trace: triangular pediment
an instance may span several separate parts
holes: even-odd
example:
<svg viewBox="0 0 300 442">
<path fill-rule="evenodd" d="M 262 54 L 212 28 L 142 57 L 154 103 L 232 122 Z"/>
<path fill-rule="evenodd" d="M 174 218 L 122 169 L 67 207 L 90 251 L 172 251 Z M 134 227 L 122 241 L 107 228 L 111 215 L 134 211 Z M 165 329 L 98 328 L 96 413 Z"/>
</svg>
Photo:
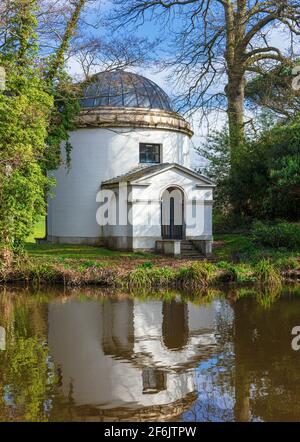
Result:
<svg viewBox="0 0 300 442">
<path fill-rule="evenodd" d="M 136 184 L 145 185 L 150 182 L 152 177 L 162 174 L 166 173 L 168 171 L 172 170 L 182 175 L 183 174 L 194 180 L 200 186 L 211 187 L 215 186 L 213 182 L 208 178 L 190 169 L 176 163 L 162 163 L 149 166 L 140 167 L 133 170 L 127 173 L 106 181 L 102 183 L 102 187 L 105 187 L 120 183 L 121 182 L 126 182 L 129 184 Z"/>
</svg>

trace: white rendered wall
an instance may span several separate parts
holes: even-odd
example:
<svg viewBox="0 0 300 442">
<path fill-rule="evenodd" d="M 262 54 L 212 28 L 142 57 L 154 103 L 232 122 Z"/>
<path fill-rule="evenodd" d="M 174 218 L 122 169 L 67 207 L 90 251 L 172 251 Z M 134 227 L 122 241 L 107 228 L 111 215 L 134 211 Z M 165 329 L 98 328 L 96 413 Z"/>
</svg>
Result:
<svg viewBox="0 0 300 442">
<path fill-rule="evenodd" d="M 73 148 L 71 154 L 72 158 L 71 167 L 68 172 L 64 166 L 50 174 L 56 178 L 57 183 L 52 192 L 56 197 L 48 199 L 48 235 L 53 237 L 70 238 L 74 237 L 81 238 L 95 238 L 101 236 L 101 230 L 96 221 L 96 212 L 99 205 L 96 201 L 96 196 L 99 190 L 101 182 L 127 172 L 139 166 L 139 143 L 162 143 L 162 162 L 177 163 L 190 167 L 189 160 L 190 141 L 188 136 L 178 132 L 156 129 L 116 129 L 90 128 L 88 129 L 80 129 L 72 133 L 70 140 Z M 64 157 L 64 149 L 62 151 Z"/>
</svg>

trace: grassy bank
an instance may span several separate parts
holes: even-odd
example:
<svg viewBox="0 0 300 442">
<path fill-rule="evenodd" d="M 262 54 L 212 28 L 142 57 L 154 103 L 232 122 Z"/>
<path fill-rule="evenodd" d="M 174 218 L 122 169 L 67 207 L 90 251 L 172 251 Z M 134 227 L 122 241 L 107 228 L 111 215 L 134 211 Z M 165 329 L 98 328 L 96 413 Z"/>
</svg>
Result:
<svg viewBox="0 0 300 442">
<path fill-rule="evenodd" d="M 226 283 L 235 283 L 244 284 L 255 283 L 275 285 L 287 280 L 295 280 L 300 279 L 300 256 L 298 252 L 260 247 L 249 237 L 240 235 L 224 235 L 216 237 L 213 261 L 194 261 L 173 259 L 149 253 L 141 253 L 119 252 L 97 247 L 85 246 L 53 245 L 27 245 L 27 256 L 15 263 L 13 269 L 2 269 L 0 276 L 1 282 L 24 282 L 62 284 L 66 286 L 97 285 L 104 287 L 127 288 L 176 288 L 192 290 L 202 287 L 212 287 Z"/>
<path fill-rule="evenodd" d="M 209 261 L 204 260 L 199 262 L 169 258 L 151 253 L 138 253 L 114 251 L 101 247 L 53 244 L 36 245 L 32 236 L 26 246 L 26 254 L 17 261 L 11 269 L 0 269 L 0 282 L 29 282 L 39 284 L 62 284 L 67 286 L 97 285 L 102 287 L 131 288 L 177 288 L 191 290 L 199 288 L 212 287 L 227 283 L 249 284 L 254 283 L 277 285 L 290 280 L 300 280 L 300 251 L 297 247 L 292 250 L 287 247 L 271 247 L 252 234 L 224 234 L 215 236 L 213 259 Z M 43 234 L 43 224 L 42 220 L 37 226 L 35 237 Z"/>
</svg>

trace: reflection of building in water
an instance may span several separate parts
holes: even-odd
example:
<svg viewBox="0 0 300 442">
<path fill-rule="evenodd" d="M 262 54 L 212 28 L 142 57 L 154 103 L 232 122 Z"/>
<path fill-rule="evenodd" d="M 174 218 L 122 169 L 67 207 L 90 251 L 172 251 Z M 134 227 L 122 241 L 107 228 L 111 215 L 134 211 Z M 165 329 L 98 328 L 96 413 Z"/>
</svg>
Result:
<svg viewBox="0 0 300 442">
<path fill-rule="evenodd" d="M 213 304 L 207 307 L 197 307 L 190 303 L 152 301 L 145 303 L 133 299 L 119 300 L 107 299 L 103 304 L 93 301 L 82 303 L 72 300 L 64 304 L 52 303 L 49 308 L 49 344 L 51 353 L 56 363 L 61 366 L 63 393 L 68 396 L 71 384 L 73 400 L 78 407 L 87 405 L 97 413 L 96 407 L 103 418 L 126 416 L 126 409 L 130 408 L 130 418 L 134 417 L 151 419 L 163 414 L 166 419 L 179 415 L 195 398 L 195 388 L 193 367 L 210 356 L 214 347 L 214 321 L 215 313 Z"/>
</svg>

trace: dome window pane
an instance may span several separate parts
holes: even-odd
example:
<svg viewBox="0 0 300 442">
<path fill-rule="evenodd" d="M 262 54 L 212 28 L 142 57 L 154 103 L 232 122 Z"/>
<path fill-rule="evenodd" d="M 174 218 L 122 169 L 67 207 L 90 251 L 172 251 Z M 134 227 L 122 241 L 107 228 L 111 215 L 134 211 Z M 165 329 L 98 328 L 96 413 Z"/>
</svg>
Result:
<svg viewBox="0 0 300 442">
<path fill-rule="evenodd" d="M 168 96 L 158 85 L 144 77 L 137 74 L 120 70 L 99 73 L 93 76 L 83 88 L 83 95 L 81 101 L 81 108 L 92 107 L 96 108 L 108 106 L 115 107 L 129 107 L 151 109 L 172 110 Z"/>
</svg>

